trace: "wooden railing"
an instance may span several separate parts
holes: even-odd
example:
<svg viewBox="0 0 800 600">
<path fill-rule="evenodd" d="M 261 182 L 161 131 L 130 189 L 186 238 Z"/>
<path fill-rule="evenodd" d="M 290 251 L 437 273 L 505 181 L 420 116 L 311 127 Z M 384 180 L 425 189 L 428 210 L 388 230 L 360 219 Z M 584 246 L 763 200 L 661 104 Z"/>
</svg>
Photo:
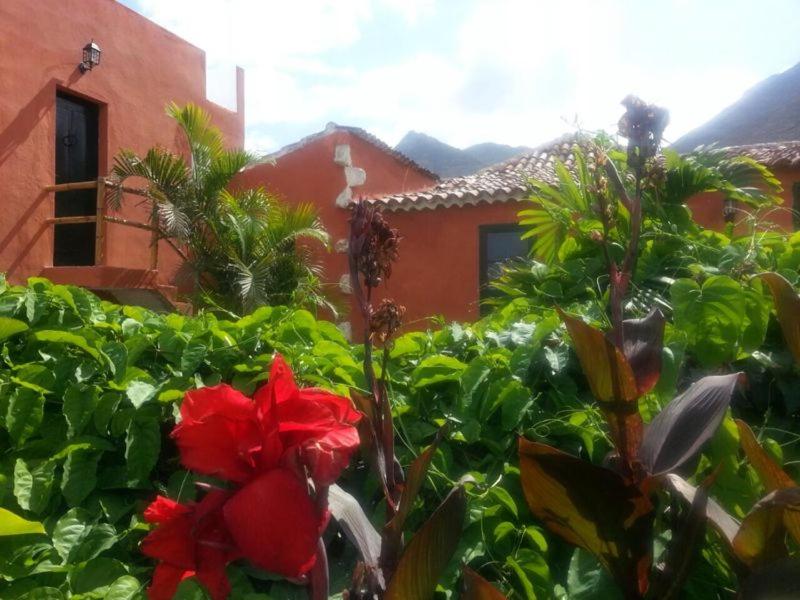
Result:
<svg viewBox="0 0 800 600">
<path fill-rule="evenodd" d="M 158 267 L 158 243 L 159 239 L 158 230 L 147 223 L 143 223 L 108 215 L 106 196 L 108 189 L 121 187 L 123 192 L 145 197 L 148 197 L 144 190 L 123 186 L 112 180 L 100 177 L 96 180 L 49 185 L 44 188 L 49 192 L 58 192 L 78 190 L 96 189 L 96 215 L 54 217 L 47 219 L 47 223 L 54 226 L 60 224 L 96 223 L 95 234 L 95 265 L 100 266 L 105 264 L 106 223 L 112 223 L 144 230 L 151 232 L 150 251 L 150 269 L 155 271 Z"/>
</svg>

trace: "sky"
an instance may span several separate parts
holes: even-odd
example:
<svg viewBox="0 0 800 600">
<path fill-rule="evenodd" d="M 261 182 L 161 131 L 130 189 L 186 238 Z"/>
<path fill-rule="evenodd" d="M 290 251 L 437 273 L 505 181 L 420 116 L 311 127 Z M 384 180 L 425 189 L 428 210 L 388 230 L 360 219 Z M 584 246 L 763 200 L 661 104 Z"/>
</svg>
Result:
<svg viewBox="0 0 800 600">
<path fill-rule="evenodd" d="M 631 93 L 670 109 L 671 121 L 664 138 L 671 141 L 708 120 L 758 81 L 800 63 L 800 0 L 120 0 L 126 5 L 207 51 L 209 97 L 226 106 L 235 100 L 234 64 L 245 68 L 246 146 L 255 152 L 270 152 L 324 128 L 328 121 L 362 127 L 394 146 L 408 130 L 421 131 L 460 148 L 487 141 L 516 145 L 535 146 L 576 128 L 615 131 L 622 98 Z"/>
</svg>

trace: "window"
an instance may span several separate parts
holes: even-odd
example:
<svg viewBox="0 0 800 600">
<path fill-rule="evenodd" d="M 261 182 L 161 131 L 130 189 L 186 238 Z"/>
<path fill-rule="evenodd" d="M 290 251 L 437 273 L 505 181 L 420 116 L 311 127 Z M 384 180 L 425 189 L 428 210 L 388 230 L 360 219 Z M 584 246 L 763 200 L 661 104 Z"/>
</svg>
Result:
<svg viewBox="0 0 800 600">
<path fill-rule="evenodd" d="M 480 259 L 480 300 L 493 296 L 493 291 L 488 284 L 502 273 L 502 266 L 513 259 L 527 256 L 530 248 L 530 240 L 524 240 L 520 239 L 525 230 L 517 224 L 481 225 L 479 231 L 480 241 L 479 245 Z"/>
</svg>

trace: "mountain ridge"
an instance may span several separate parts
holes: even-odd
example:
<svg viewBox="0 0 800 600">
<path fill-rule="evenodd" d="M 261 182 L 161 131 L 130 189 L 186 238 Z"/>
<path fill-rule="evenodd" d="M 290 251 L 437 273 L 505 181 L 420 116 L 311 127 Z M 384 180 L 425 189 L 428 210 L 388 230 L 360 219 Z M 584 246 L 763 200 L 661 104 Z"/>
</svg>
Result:
<svg viewBox="0 0 800 600">
<path fill-rule="evenodd" d="M 441 141 L 434 137 L 424 133 L 410 130 L 395 147 L 396 150 L 407 156 L 423 167 L 437 174 L 443 178 L 463 176 L 472 174 L 488 166 L 501 162 L 515 156 L 531 150 L 531 148 L 524 146 L 513 146 L 491 142 L 480 143 L 461 149 Z"/>
</svg>

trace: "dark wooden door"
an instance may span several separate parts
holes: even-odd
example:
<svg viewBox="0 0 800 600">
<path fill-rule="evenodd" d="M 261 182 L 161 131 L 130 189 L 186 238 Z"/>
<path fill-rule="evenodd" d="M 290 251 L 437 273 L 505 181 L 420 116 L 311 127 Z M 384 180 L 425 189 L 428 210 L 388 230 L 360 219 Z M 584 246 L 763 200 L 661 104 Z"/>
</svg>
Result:
<svg viewBox="0 0 800 600">
<path fill-rule="evenodd" d="M 95 180 L 98 176 L 98 109 L 96 105 L 59 93 L 56 100 L 56 184 Z M 90 223 L 56 225 L 54 232 L 54 251 L 53 264 L 57 266 L 94 264 L 95 248 L 95 223 Z M 96 215 L 96 189 L 57 192 L 55 196 L 55 217 Z"/>
</svg>

